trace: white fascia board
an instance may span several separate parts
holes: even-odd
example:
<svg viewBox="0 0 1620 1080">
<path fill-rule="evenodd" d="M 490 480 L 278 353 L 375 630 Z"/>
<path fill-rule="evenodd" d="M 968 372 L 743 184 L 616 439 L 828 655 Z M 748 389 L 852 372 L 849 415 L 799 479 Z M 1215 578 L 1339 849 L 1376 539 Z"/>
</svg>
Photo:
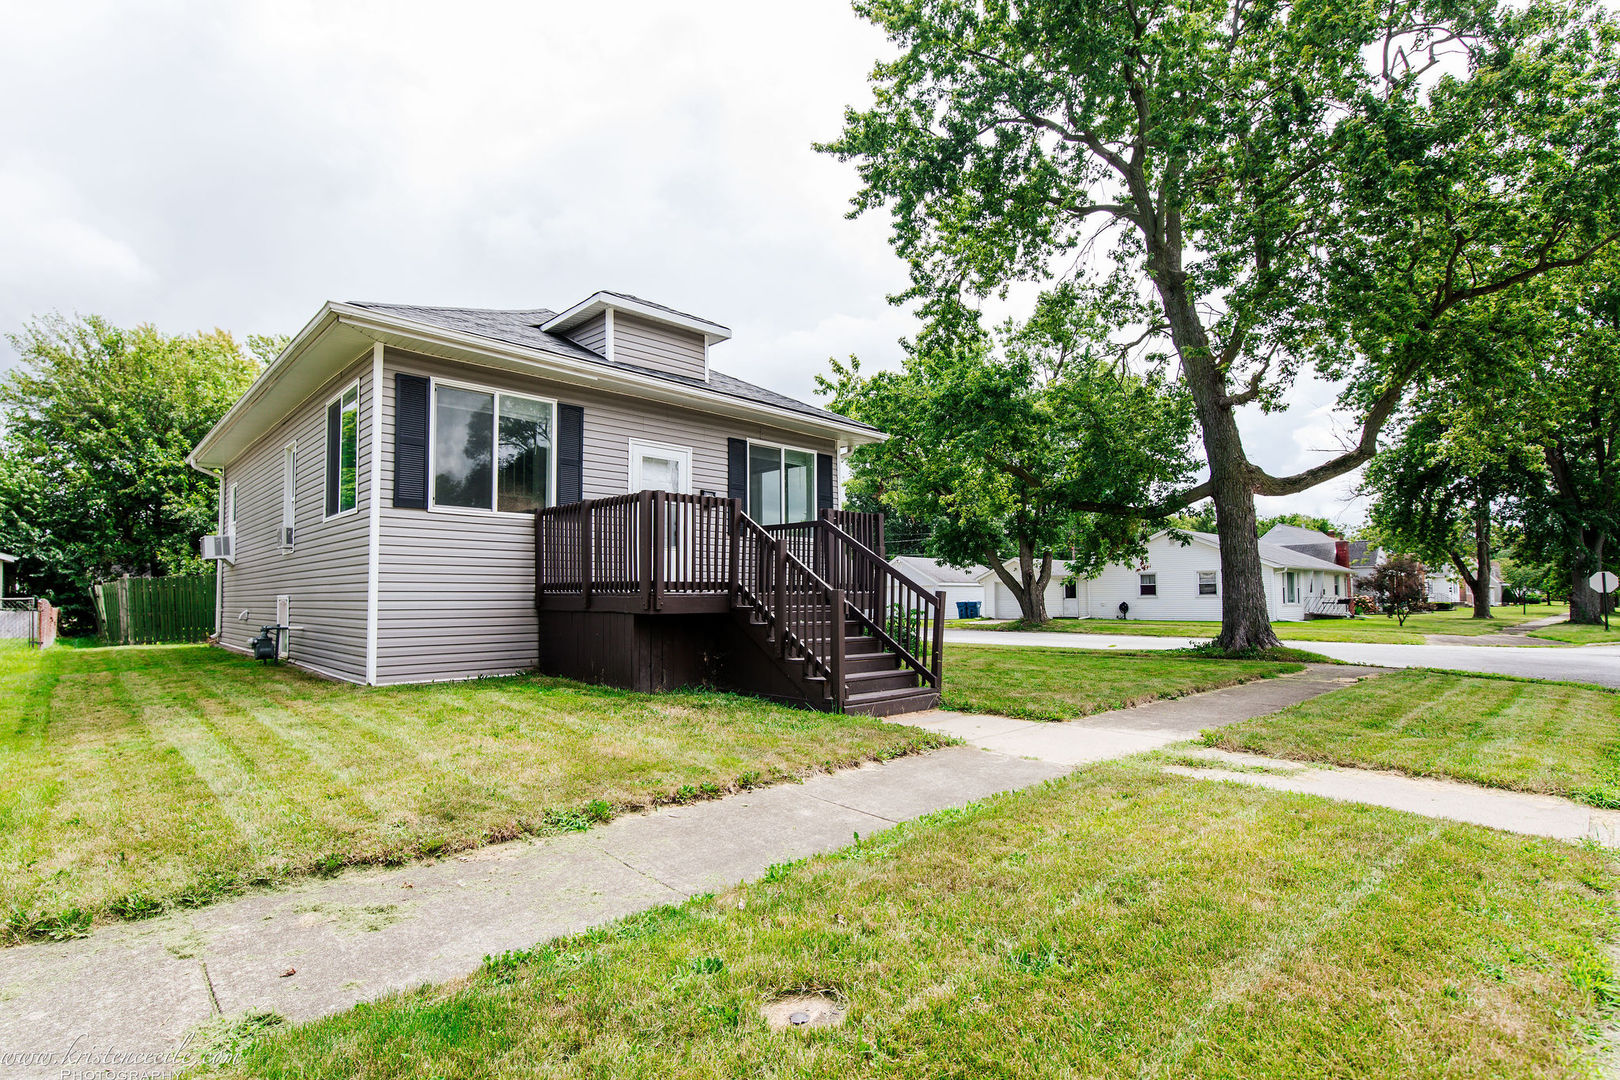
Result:
<svg viewBox="0 0 1620 1080">
<path fill-rule="evenodd" d="M 555 316 L 540 327 L 545 332 L 560 333 L 608 309 L 618 310 L 651 320 L 683 328 L 695 333 L 710 335 L 721 341 L 731 338 L 731 329 L 708 320 L 677 313 L 606 291 L 601 291 Z"/>
<path fill-rule="evenodd" d="M 211 428 L 187 456 L 185 460 L 193 468 L 207 475 L 214 475 L 213 470 L 197 463 L 199 455 L 204 454 L 220 435 L 231 428 L 238 420 L 265 391 L 283 377 L 298 356 L 337 320 L 333 303 L 327 302 L 272 361 L 237 402 Z"/>
<path fill-rule="evenodd" d="M 697 388 L 541 349 L 503 343 L 492 339 L 334 303 L 331 307 L 343 323 L 366 333 L 403 334 L 426 346 L 438 344 L 458 351 L 443 358 L 468 362 L 497 361 L 485 365 L 565 380 L 582 380 L 627 396 L 675 404 L 697 411 L 756 421 L 767 420 L 773 426 L 861 445 L 886 441 L 889 436 L 851 423 L 846 424 L 728 395 L 709 387 Z"/>
</svg>

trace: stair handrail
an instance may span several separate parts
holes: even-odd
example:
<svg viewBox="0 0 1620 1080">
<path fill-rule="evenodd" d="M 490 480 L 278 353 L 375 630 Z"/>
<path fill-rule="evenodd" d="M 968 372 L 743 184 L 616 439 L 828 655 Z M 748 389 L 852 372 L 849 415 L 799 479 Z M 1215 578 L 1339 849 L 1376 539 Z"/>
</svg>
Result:
<svg viewBox="0 0 1620 1080">
<path fill-rule="evenodd" d="M 813 673 L 826 678 L 835 708 L 842 708 L 846 698 L 843 611 L 848 607 L 842 590 L 836 589 L 789 550 L 785 537 L 774 535 L 743 512 L 736 515 L 739 545 L 755 541 L 754 571 L 757 581 L 745 582 L 744 564 L 750 560 L 740 552 L 734 563 L 733 593 L 744 605 L 762 618 L 783 658 L 789 657 L 793 648 L 800 654 L 791 658 L 806 660 Z M 787 587 L 787 570 L 792 569 L 812 593 L 823 599 L 829 612 L 825 655 L 812 642 L 808 618 L 795 625 L 789 598 Z M 773 567 L 769 582 L 763 580 L 761 542 L 769 548 Z"/>
<path fill-rule="evenodd" d="M 865 626 L 936 691 L 942 689 L 942 664 L 945 592 L 937 590 L 931 593 L 926 587 L 896 567 L 824 515 L 817 523 L 834 540 L 865 563 L 864 570 L 886 576 L 916 595 L 932 614 L 928 621 L 932 631 L 927 659 L 920 658 L 893 634 L 887 625 L 890 615 L 888 611 L 867 613 L 860 605 L 846 599 L 846 605 Z M 831 570 L 833 553 L 828 551 L 829 575 L 837 581 L 840 576 Z M 845 582 L 839 581 L 846 595 L 852 591 Z"/>
</svg>

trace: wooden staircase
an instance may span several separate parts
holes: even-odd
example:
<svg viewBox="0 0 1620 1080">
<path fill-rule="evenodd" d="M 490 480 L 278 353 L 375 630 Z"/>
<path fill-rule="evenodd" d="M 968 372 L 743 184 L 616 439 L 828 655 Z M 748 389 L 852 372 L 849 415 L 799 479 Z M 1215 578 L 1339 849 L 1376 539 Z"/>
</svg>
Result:
<svg viewBox="0 0 1620 1080">
<path fill-rule="evenodd" d="M 814 659 L 800 654 L 783 657 L 770 626 L 750 604 L 737 604 L 732 611 L 757 649 L 774 663 L 780 673 L 800 690 L 794 699 L 813 708 L 884 717 L 937 707 L 940 691 L 925 683 L 924 677 L 904 664 L 899 654 L 887 648 L 856 619 L 845 620 L 843 693 L 835 694 L 831 673 L 820 668 Z"/>
<path fill-rule="evenodd" d="M 684 671 L 669 644 L 679 641 L 689 655 L 719 655 L 726 661 L 718 683 L 823 710 L 888 715 L 934 707 L 940 698 L 944 599 L 893 568 L 883 556 L 882 515 L 824 511 L 816 521 L 763 527 L 744 514 L 739 500 L 645 491 L 629 495 L 541 510 L 536 519 L 536 610 L 543 619 L 572 619 L 556 640 L 597 641 L 567 663 L 554 659 L 555 673 L 631 686 L 688 684 L 703 678 L 689 663 Z M 727 614 L 741 641 L 727 642 L 723 623 Z M 625 648 L 637 652 L 633 665 L 615 664 Z M 698 620 L 677 625 L 652 615 Z M 575 618 L 604 620 L 588 626 Z"/>
<path fill-rule="evenodd" d="M 803 702 L 815 708 L 883 716 L 935 707 L 939 701 L 944 601 L 943 593 L 932 594 L 891 567 L 880 555 L 838 524 L 833 514 L 824 512 L 818 521 L 764 528 L 739 513 L 732 610 L 757 645 L 777 658 L 779 671 L 800 688 Z"/>
</svg>

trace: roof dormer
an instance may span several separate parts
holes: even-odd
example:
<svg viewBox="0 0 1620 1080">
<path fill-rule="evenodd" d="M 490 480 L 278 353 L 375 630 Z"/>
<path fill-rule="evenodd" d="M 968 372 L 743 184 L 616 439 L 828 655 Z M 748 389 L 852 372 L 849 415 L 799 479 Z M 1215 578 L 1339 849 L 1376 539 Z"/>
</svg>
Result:
<svg viewBox="0 0 1620 1080">
<path fill-rule="evenodd" d="M 548 320 L 539 327 L 546 332 L 560 334 L 604 357 L 608 362 L 639 367 L 703 381 L 709 380 L 708 349 L 712 344 L 729 339 L 731 331 L 720 324 L 625 294 L 601 291 Z"/>
</svg>

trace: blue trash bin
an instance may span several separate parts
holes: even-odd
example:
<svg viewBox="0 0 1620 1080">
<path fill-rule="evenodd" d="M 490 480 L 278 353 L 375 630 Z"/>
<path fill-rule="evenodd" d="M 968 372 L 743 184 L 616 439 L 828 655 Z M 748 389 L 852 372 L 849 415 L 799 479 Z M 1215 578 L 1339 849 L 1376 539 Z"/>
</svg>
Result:
<svg viewBox="0 0 1620 1080">
<path fill-rule="evenodd" d="M 964 619 L 976 619 L 981 617 L 982 602 L 976 601 L 971 602 L 957 601 L 958 617 Z"/>
</svg>

